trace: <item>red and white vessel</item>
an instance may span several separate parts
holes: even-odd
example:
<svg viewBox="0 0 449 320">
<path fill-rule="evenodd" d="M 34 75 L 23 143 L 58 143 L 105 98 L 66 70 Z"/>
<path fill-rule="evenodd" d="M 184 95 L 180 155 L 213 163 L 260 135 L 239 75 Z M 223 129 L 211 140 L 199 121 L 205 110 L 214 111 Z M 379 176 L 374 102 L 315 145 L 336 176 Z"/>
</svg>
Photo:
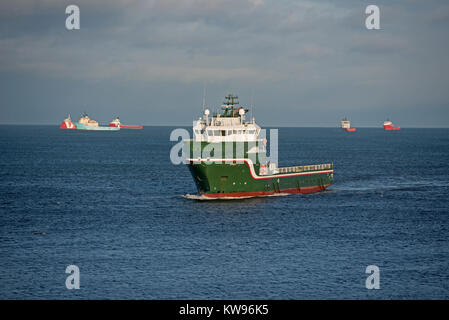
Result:
<svg viewBox="0 0 449 320">
<path fill-rule="evenodd" d="M 70 113 L 67 118 L 63 121 L 59 128 L 62 129 L 77 129 L 76 126 L 71 120 Z"/>
<path fill-rule="evenodd" d="M 389 120 L 388 120 L 383 123 L 383 126 L 386 131 L 387 130 L 400 130 L 400 127 L 395 127 L 391 121 Z"/>
<path fill-rule="evenodd" d="M 111 127 L 118 127 L 122 129 L 143 129 L 143 126 L 141 125 L 125 125 L 121 124 L 119 117 L 117 117 L 117 118 L 110 122 L 109 125 Z"/>
<path fill-rule="evenodd" d="M 350 123 L 350 121 L 346 118 L 341 121 L 341 126 L 342 130 L 349 132 L 355 132 L 356 130 L 356 128 L 351 128 Z"/>
</svg>

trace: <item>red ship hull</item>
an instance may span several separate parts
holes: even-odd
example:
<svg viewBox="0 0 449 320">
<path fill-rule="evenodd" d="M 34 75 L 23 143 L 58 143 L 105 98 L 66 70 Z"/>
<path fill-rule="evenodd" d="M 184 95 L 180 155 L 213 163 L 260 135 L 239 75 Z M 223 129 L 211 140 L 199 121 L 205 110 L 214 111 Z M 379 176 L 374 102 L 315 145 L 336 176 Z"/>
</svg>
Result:
<svg viewBox="0 0 449 320">
<path fill-rule="evenodd" d="M 288 194 L 305 194 L 318 192 L 323 191 L 330 185 L 328 184 L 326 185 L 320 185 L 308 187 L 282 189 L 276 192 L 275 191 L 241 192 L 219 193 L 214 193 L 202 194 L 205 196 L 211 198 L 226 198 L 230 197 L 232 198 L 247 197 L 251 197 L 268 196 L 277 194 L 281 193 Z"/>
<path fill-rule="evenodd" d="M 345 128 L 344 130 L 348 132 L 355 132 L 356 130 L 356 128 Z"/>
<path fill-rule="evenodd" d="M 143 129 L 143 126 L 141 125 L 126 125 L 120 124 L 120 128 L 123 129 Z M 116 127 L 119 125 L 112 123 L 110 123 L 109 126 L 112 127 Z"/>
<path fill-rule="evenodd" d="M 400 127 L 395 127 L 391 125 L 384 125 L 384 129 L 387 130 L 400 130 Z"/>
</svg>

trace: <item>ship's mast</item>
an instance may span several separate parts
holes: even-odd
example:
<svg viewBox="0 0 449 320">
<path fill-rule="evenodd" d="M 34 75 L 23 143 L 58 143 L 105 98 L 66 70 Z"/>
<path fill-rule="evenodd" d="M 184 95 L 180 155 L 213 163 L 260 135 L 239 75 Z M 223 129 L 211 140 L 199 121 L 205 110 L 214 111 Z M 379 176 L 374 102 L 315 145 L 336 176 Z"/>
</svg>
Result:
<svg viewBox="0 0 449 320">
<path fill-rule="evenodd" d="M 254 88 L 251 93 L 251 120 L 254 124 L 255 121 L 254 120 L 255 107 L 254 100 Z"/>
<path fill-rule="evenodd" d="M 238 96 L 235 96 L 231 94 L 227 94 L 229 95 L 225 96 L 225 100 L 222 105 L 222 109 L 224 110 L 223 116 L 226 117 L 231 117 L 233 116 L 234 106 L 240 103 L 238 101 Z"/>
<path fill-rule="evenodd" d="M 203 96 L 202 105 L 203 113 L 204 113 L 206 102 L 206 87 L 204 84 L 203 91 Z"/>
</svg>

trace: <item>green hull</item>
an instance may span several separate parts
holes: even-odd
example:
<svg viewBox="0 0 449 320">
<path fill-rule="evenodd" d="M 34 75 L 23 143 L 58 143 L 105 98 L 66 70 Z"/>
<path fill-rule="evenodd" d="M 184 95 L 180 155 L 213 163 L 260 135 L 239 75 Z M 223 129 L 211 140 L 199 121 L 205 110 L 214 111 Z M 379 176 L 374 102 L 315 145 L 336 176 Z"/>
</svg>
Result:
<svg viewBox="0 0 449 320">
<path fill-rule="evenodd" d="M 245 156 L 243 158 L 237 157 L 224 157 L 225 154 L 224 147 L 221 143 L 215 144 L 217 152 L 208 153 L 208 157 L 199 157 L 197 152 L 212 144 L 203 142 L 201 143 L 190 144 L 189 159 L 187 164 L 196 184 L 199 194 L 213 198 L 239 197 L 263 196 L 284 193 L 310 193 L 326 190 L 324 189 L 333 183 L 333 165 L 331 164 L 284 168 L 278 168 L 278 173 L 261 175 L 261 163 L 258 157 L 248 158 L 248 144 L 242 142 Z M 233 149 L 235 152 L 237 143 L 234 143 Z M 260 154 L 261 158 L 266 154 Z"/>
<path fill-rule="evenodd" d="M 188 166 L 196 184 L 199 193 L 211 197 L 234 197 L 257 196 L 270 195 L 278 193 L 310 193 L 326 190 L 324 189 L 333 183 L 333 169 L 317 170 L 301 173 L 279 174 L 268 176 L 260 176 L 255 173 L 255 169 L 251 170 L 252 164 L 247 162 L 242 164 L 208 163 L 204 162 L 197 164 L 191 161 Z"/>
</svg>

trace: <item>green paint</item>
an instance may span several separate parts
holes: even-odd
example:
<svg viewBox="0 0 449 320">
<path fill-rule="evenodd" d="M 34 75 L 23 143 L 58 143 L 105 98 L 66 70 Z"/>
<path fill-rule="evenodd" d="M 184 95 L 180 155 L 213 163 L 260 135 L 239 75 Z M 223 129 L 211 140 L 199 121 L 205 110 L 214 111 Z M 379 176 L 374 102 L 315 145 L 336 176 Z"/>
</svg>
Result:
<svg viewBox="0 0 449 320">
<path fill-rule="evenodd" d="M 321 167 L 311 166 L 279 168 L 280 173 L 275 174 L 267 178 L 259 175 L 260 165 L 266 163 L 266 153 L 259 154 L 255 157 L 249 157 L 247 152 L 255 143 L 242 142 L 214 143 L 186 141 L 186 147 L 190 147 L 190 151 L 186 152 L 192 160 L 188 163 L 188 167 L 193 177 L 200 194 L 217 193 L 261 192 L 277 193 L 290 188 L 290 192 L 307 192 L 307 188 L 313 187 L 326 186 L 332 184 L 333 180 L 333 165 L 329 164 Z M 252 164 L 243 163 L 221 162 L 210 162 L 214 159 L 247 159 L 250 158 L 253 162 L 255 177 L 252 176 L 249 168 Z M 236 156 L 237 152 L 237 147 L 244 151 L 240 155 Z M 302 175 L 290 176 L 298 172 L 305 173 Z M 203 156 L 206 149 L 208 156 Z M 320 171 L 326 171 L 321 173 L 316 173 Z M 227 153 L 225 148 L 229 148 Z M 194 161 L 199 159 L 203 161 Z"/>
</svg>

